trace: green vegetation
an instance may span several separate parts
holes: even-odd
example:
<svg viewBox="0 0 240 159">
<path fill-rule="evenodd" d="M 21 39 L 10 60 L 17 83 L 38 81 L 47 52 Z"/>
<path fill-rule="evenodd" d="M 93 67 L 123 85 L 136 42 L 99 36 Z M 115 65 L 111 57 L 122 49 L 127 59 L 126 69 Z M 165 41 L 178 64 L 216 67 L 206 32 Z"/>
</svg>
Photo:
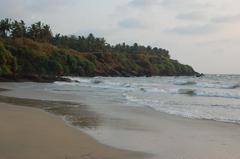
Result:
<svg viewBox="0 0 240 159">
<path fill-rule="evenodd" d="M 50 27 L 40 22 L 35 23 L 28 27 L 25 25 L 24 21 L 13 21 L 9 19 L 4 19 L 0 21 L 0 76 L 20 77 L 25 76 L 66 76 L 70 75 L 75 76 L 145 76 L 162 75 L 172 76 L 187 75 L 195 75 L 196 73 L 190 66 L 181 64 L 177 61 L 171 59 L 168 51 L 164 49 L 141 46 L 136 43 L 131 46 L 124 43 L 115 45 L 114 46 L 107 44 L 104 38 L 97 38 L 90 34 L 86 37 L 82 36 L 65 36 L 58 34 L 53 37 Z"/>
<path fill-rule="evenodd" d="M 5 75 L 12 75 L 16 74 L 17 66 L 16 58 L 7 50 L 5 48 L 1 41 L 0 42 L 0 76 Z"/>
</svg>

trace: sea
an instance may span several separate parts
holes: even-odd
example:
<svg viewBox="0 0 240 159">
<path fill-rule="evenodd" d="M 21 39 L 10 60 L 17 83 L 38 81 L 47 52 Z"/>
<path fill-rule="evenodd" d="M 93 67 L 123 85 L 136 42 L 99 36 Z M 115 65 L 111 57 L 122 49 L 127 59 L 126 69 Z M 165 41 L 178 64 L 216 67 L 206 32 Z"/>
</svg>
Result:
<svg viewBox="0 0 240 159">
<path fill-rule="evenodd" d="M 145 107 L 153 110 L 162 112 L 187 118 L 204 119 L 236 123 L 240 123 L 240 75 L 206 75 L 200 78 L 196 77 L 189 77 L 185 76 L 179 77 L 105 77 L 95 77 L 91 78 L 79 77 L 69 77 L 73 82 L 57 82 L 45 84 L 39 84 L 35 83 L 18 85 L 20 87 L 34 90 L 38 90 L 60 94 L 80 96 L 79 97 L 80 102 L 87 105 L 95 105 L 99 107 L 102 105 L 111 105 L 121 107 L 127 106 L 130 107 Z"/>
</svg>

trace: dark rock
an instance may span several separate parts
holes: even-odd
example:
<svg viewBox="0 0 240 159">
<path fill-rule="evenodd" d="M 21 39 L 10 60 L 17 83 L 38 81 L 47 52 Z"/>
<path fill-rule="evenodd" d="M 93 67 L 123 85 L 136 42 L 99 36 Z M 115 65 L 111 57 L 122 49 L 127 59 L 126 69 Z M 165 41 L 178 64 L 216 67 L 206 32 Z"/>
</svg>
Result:
<svg viewBox="0 0 240 159">
<path fill-rule="evenodd" d="M 0 77 L 0 82 L 36 82 L 47 83 L 51 83 L 57 81 L 72 82 L 72 80 L 68 78 L 57 76 L 45 76 L 47 75 L 43 76 L 34 74 L 30 75 L 26 75 L 16 76 L 4 76 Z"/>
<path fill-rule="evenodd" d="M 196 77 L 199 77 L 206 76 L 202 73 L 198 73 L 197 72 Z"/>
</svg>

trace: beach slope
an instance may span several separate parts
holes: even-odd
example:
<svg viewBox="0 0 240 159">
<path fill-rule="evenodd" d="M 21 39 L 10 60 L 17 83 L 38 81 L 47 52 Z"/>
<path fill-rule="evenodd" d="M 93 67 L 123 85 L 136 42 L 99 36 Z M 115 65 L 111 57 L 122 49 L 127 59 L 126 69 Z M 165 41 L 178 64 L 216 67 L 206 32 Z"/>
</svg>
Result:
<svg viewBox="0 0 240 159">
<path fill-rule="evenodd" d="M 87 135 L 81 132 L 74 128 L 68 126 L 58 117 L 36 109 L 32 108 L 22 107 L 6 104 L 0 103 L 0 158 L 3 159 L 128 159 L 143 158 L 144 154 L 122 150 L 115 149 L 101 144 L 96 141 Z"/>
</svg>

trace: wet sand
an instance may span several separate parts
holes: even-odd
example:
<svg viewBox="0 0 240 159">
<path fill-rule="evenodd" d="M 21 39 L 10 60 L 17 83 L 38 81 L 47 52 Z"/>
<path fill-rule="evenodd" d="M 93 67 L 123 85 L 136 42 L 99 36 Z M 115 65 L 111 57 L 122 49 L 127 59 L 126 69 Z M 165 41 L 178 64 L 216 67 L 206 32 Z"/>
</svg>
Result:
<svg viewBox="0 0 240 159">
<path fill-rule="evenodd" d="M 111 121 L 105 120 L 105 126 L 98 128 L 97 133 L 94 131 L 89 131 L 90 134 L 103 143 L 109 145 L 121 148 L 125 147 L 131 150 L 136 150 L 155 154 L 154 159 L 240 159 L 240 124 L 227 123 L 210 120 L 205 120 L 191 119 L 163 113 L 147 108 L 131 107 L 115 107 L 112 110 L 110 107 L 100 111 L 116 112 L 110 114 L 119 120 Z M 119 137 L 117 138 L 112 137 L 111 133 Z"/>
<path fill-rule="evenodd" d="M 87 135 L 74 128 L 68 126 L 58 117 L 34 108 L 14 106 L 14 105 L 0 103 L 0 158 L 3 159 L 131 159 L 146 158 L 145 154 L 140 153 L 116 149 L 99 143 Z"/>
</svg>

